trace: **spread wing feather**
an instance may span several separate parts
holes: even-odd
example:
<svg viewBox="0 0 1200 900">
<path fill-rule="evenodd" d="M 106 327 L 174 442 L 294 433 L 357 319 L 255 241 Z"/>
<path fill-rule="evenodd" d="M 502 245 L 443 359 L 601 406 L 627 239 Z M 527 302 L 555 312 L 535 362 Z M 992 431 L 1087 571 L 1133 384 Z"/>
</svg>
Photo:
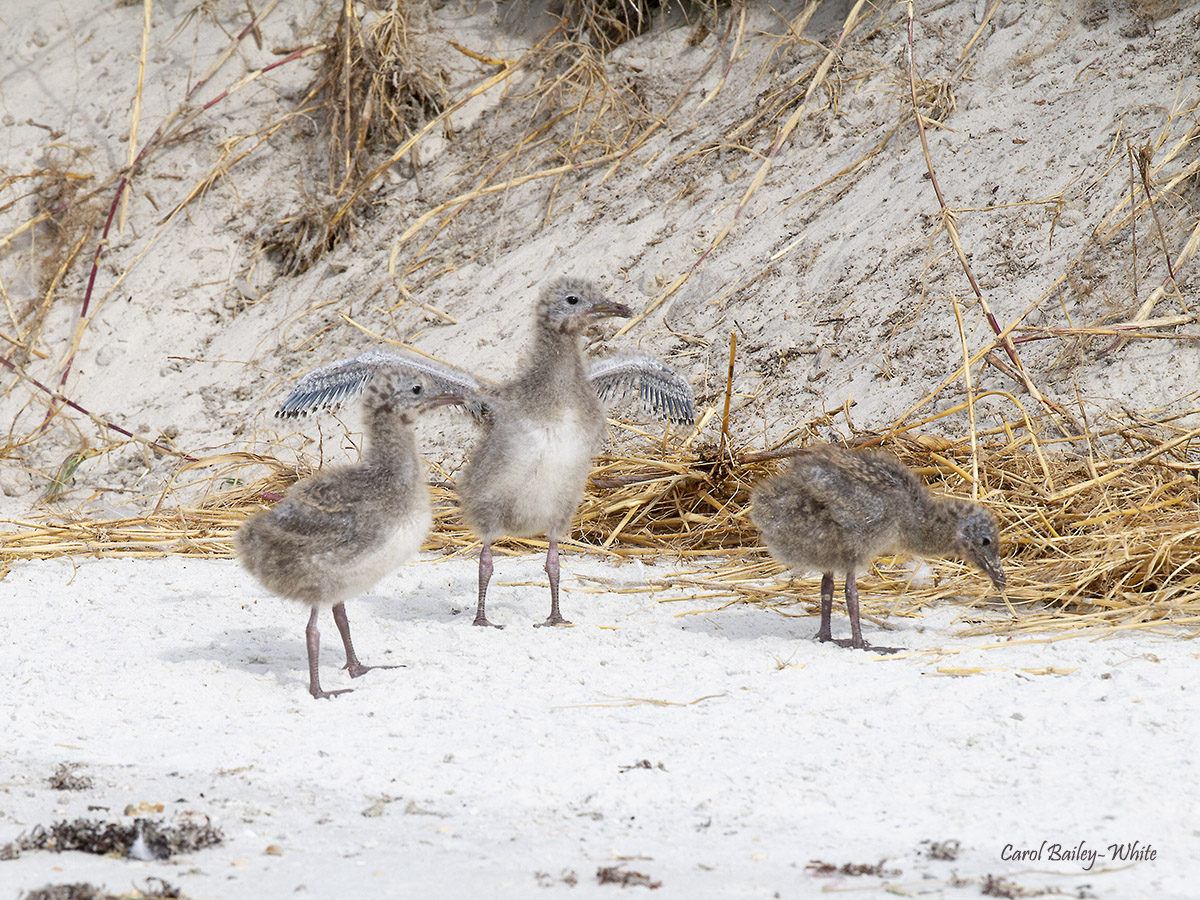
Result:
<svg viewBox="0 0 1200 900">
<path fill-rule="evenodd" d="M 657 360 L 644 356 L 617 356 L 594 361 L 591 365 L 589 377 L 601 399 L 607 401 L 625 397 L 636 387 L 640 401 L 662 420 L 677 424 L 691 424 L 694 420 L 692 388 L 684 376 Z"/>
<path fill-rule="evenodd" d="M 316 368 L 297 380 L 275 414 L 284 418 L 303 416 L 321 409 L 337 409 L 343 402 L 358 396 L 380 368 L 392 367 L 428 377 L 440 390 L 456 393 L 464 397 L 464 407 L 476 420 L 485 417 L 488 401 L 485 386 L 471 374 L 444 363 L 409 352 L 385 352 L 372 350 L 350 359 L 341 360 Z"/>
</svg>

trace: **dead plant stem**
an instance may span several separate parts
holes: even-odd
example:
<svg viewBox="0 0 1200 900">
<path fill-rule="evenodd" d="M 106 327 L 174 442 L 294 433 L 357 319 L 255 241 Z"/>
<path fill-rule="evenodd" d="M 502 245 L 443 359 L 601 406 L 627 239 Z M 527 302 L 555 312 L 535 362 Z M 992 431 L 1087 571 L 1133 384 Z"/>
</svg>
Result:
<svg viewBox="0 0 1200 900">
<path fill-rule="evenodd" d="M 143 0 L 143 22 L 141 46 L 138 61 L 137 81 L 131 113 L 131 119 L 126 170 L 131 171 L 137 156 L 137 137 L 140 120 L 145 71 L 151 25 L 152 0 Z M 121 193 L 122 197 L 118 233 L 124 233 L 130 188 L 127 181 Z"/>
<path fill-rule="evenodd" d="M 970 432 L 972 464 L 971 474 L 972 498 L 978 501 L 979 491 L 979 453 L 974 391 L 971 378 L 970 357 L 961 310 L 957 297 L 952 297 L 951 300 L 956 321 L 964 363 L 963 368 Z"/>
<path fill-rule="evenodd" d="M 914 14 L 912 0 L 907 0 L 908 36 L 906 47 L 906 58 L 910 99 L 927 169 L 942 215 L 941 219 L 952 245 L 984 314 L 1000 345 L 1013 364 L 1016 377 L 1030 395 L 1034 397 L 1046 410 L 1050 417 L 1064 434 L 1068 433 L 1067 428 L 1058 419 L 1072 420 L 1068 413 L 1043 395 L 1026 371 L 1012 343 L 994 315 L 976 279 L 961 242 L 955 219 L 955 213 L 947 206 L 933 165 L 924 124 L 924 118 L 917 100 L 914 54 Z"/>
<path fill-rule="evenodd" d="M 730 348 L 724 404 L 720 442 L 722 457 L 728 455 L 728 435 L 729 417 L 736 355 L 737 337 L 736 329 L 732 329 L 730 333 Z"/>
<path fill-rule="evenodd" d="M 113 431 L 129 439 L 162 453 L 188 460 L 195 460 L 192 456 L 158 443 L 141 438 L 122 427 L 103 419 L 61 393 L 45 385 L 25 372 L 24 368 L 4 357 L 0 357 L 0 364 L 11 370 L 21 378 L 50 396 L 54 400 L 85 415 L 102 428 Z"/>
</svg>

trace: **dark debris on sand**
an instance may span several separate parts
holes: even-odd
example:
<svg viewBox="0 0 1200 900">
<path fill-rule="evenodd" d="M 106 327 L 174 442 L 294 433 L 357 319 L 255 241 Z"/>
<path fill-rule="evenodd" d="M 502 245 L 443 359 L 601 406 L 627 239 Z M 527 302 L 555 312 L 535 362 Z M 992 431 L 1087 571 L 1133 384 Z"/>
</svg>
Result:
<svg viewBox="0 0 1200 900">
<path fill-rule="evenodd" d="M 60 763 L 54 773 L 46 779 L 52 789 L 63 791 L 76 791 L 89 790 L 94 786 L 92 778 L 88 776 L 76 774 L 77 764 Z"/>
<path fill-rule="evenodd" d="M 180 889 L 161 879 L 151 877 L 143 889 L 120 895 L 112 894 L 90 883 L 81 883 L 48 885 L 20 895 L 20 900 L 187 900 Z"/>
<path fill-rule="evenodd" d="M 1015 882 L 1007 880 L 1001 876 L 987 874 L 981 888 L 981 895 L 1000 898 L 1004 900 L 1021 900 L 1049 895 L 1073 897 L 1079 900 L 1090 900 L 1096 896 L 1092 891 L 1089 885 L 1082 885 L 1068 892 L 1056 887 L 1038 889 L 1026 887 Z"/>
<path fill-rule="evenodd" d="M 933 841 L 927 840 L 921 842 L 925 849 L 925 856 L 931 860 L 948 861 L 954 861 L 958 858 L 961 848 L 959 840 Z"/>
<path fill-rule="evenodd" d="M 128 856 L 140 836 L 146 854 L 161 861 L 177 854 L 188 853 L 220 844 L 223 840 L 223 833 L 206 820 L 203 825 L 186 820 L 173 825 L 158 819 L 137 818 L 130 824 L 78 818 L 73 821 L 59 821 L 47 827 L 39 825 L 13 842 L 0 847 L 0 859 L 15 859 L 24 850 L 50 850 L 56 852 L 73 850 L 100 855 Z"/>
<path fill-rule="evenodd" d="M 890 878 L 897 877 L 902 874 L 901 870 L 885 868 L 886 858 L 874 864 L 856 863 L 845 863 L 840 866 L 820 860 L 812 860 L 806 867 L 814 876 L 823 877 L 838 875 L 854 877 L 865 876 L 884 878 Z"/>
<path fill-rule="evenodd" d="M 599 867 L 596 876 L 600 884 L 616 884 L 623 887 L 636 886 L 643 886 L 653 890 L 661 887 L 662 881 L 654 881 L 648 876 L 639 872 L 622 869 L 620 866 L 611 866 L 607 867 Z"/>
</svg>

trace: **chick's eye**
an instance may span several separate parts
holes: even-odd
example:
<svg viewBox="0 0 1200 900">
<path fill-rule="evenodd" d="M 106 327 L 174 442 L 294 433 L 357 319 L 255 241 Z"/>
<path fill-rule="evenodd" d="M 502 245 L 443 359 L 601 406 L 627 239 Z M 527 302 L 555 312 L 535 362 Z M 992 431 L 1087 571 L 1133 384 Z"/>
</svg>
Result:
<svg viewBox="0 0 1200 900">
<path fill-rule="evenodd" d="M 580 299 L 577 295 L 570 294 L 565 297 L 566 302 L 570 305 L 575 305 L 579 303 Z"/>
<path fill-rule="evenodd" d="M 422 386 L 418 384 L 412 387 L 412 391 L 413 395 L 420 395 L 422 392 Z"/>
<path fill-rule="evenodd" d="M 982 546 L 986 547 L 991 545 L 991 539 L 985 536 L 981 541 Z"/>
</svg>

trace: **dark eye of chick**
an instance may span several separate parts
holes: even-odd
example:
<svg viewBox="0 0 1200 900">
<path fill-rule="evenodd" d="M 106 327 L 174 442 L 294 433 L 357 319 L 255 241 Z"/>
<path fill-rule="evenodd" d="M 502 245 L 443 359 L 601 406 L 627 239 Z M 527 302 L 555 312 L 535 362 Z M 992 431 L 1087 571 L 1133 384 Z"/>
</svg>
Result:
<svg viewBox="0 0 1200 900">
<path fill-rule="evenodd" d="M 580 299 L 577 295 L 571 294 L 566 296 L 566 302 L 570 305 L 575 305 L 579 303 Z"/>
<path fill-rule="evenodd" d="M 986 537 L 982 537 L 981 544 L 985 547 L 990 546 L 991 542 L 990 538 Z"/>
<path fill-rule="evenodd" d="M 412 389 L 413 395 L 420 395 L 422 391 L 422 385 L 414 385 Z"/>
</svg>

